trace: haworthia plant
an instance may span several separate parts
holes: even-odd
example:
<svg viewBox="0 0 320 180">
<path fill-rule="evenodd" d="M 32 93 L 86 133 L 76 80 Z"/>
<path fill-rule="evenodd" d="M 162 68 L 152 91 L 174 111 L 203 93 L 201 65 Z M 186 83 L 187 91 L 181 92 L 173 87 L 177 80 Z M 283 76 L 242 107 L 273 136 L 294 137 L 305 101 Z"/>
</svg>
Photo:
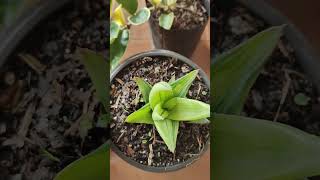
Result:
<svg viewBox="0 0 320 180">
<path fill-rule="evenodd" d="M 264 64 L 276 46 L 283 30 L 284 26 L 273 27 L 262 32 L 228 52 L 221 55 L 214 59 L 211 69 L 212 84 L 213 95 L 212 99 L 213 107 L 213 140 L 211 146 L 213 156 L 211 168 L 212 179 L 237 180 L 296 180 L 320 174 L 320 159 L 318 153 L 320 150 L 320 138 L 283 124 L 268 121 L 237 116 L 242 111 L 243 105 L 251 87 L 258 76 Z M 225 115 L 227 114 L 236 114 L 234 115 Z"/>
<path fill-rule="evenodd" d="M 146 104 L 141 108 L 135 112 L 131 113 L 126 120 L 127 123 L 139 123 L 154 124 L 158 132 L 171 152 L 175 151 L 178 132 L 179 124 L 180 121 L 187 121 L 193 123 L 207 123 L 206 118 L 210 117 L 210 105 L 200 101 L 189 99 L 185 97 L 193 81 L 198 74 L 198 70 L 194 70 L 177 80 L 170 83 L 164 82 L 159 82 L 152 86 L 147 82 L 141 78 L 134 78 L 142 94 Z"/>
<path fill-rule="evenodd" d="M 159 25 L 159 26 L 167 30 L 170 30 L 172 27 L 174 21 L 175 15 L 174 16 L 173 9 L 175 8 L 177 1 L 178 0 L 149 0 L 153 7 L 152 9 L 160 8 L 161 9 L 165 11 L 160 15 L 159 19 L 158 17 Z"/>
</svg>

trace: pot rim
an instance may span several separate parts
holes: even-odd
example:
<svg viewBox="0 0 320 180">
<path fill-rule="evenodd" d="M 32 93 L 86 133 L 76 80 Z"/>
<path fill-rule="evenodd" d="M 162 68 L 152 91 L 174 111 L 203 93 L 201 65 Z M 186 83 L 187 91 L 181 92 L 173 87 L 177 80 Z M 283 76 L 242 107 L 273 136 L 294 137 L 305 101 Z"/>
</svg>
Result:
<svg viewBox="0 0 320 180">
<path fill-rule="evenodd" d="M 189 59 L 179 54 L 172 51 L 160 49 L 157 49 L 149 51 L 139 53 L 128 58 L 114 70 L 111 74 L 110 79 L 110 83 L 111 83 L 118 73 L 123 69 L 135 61 L 147 56 L 151 57 L 160 56 L 172 57 L 177 59 L 187 64 L 193 68 L 195 69 L 199 69 L 199 73 L 202 78 L 203 78 L 204 82 L 208 87 L 209 91 L 210 89 L 210 82 L 207 74 L 196 64 Z M 145 171 L 160 173 L 176 171 L 181 169 L 187 167 L 199 159 L 206 152 L 210 145 L 210 139 L 209 139 L 202 150 L 199 154 L 199 155 L 193 157 L 184 162 L 176 164 L 176 165 L 165 167 L 157 167 L 140 164 L 127 156 L 111 141 L 110 146 L 111 149 L 121 158 L 131 165 L 132 165 L 137 168 L 141 169 Z"/>
</svg>

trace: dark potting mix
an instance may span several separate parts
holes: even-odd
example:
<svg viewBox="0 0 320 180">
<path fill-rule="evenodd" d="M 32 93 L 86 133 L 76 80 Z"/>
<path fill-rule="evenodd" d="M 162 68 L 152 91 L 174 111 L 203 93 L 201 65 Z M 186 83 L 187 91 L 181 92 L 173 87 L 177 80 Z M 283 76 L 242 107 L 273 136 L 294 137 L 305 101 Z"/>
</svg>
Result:
<svg viewBox="0 0 320 180">
<path fill-rule="evenodd" d="M 84 67 L 79 60 L 74 58 L 74 53 L 77 47 L 87 48 L 108 55 L 109 27 L 108 11 L 109 5 L 107 0 L 84 0 L 82 1 L 75 1 L 46 19 L 41 23 L 26 37 L 4 65 L 0 69 L 0 158 L 0 179 L 11 179 L 50 180 L 61 170 L 69 164 L 97 148 L 108 139 L 108 131 L 106 127 L 99 125 L 98 120 L 102 106 L 97 99 L 90 79 Z"/>
<path fill-rule="evenodd" d="M 286 39 L 282 38 L 274 52 L 266 64 L 250 92 L 243 111 L 243 115 L 251 117 L 272 120 L 287 124 L 316 135 L 320 135 L 320 98 L 315 87 L 308 78 L 301 68 L 295 55 L 295 51 L 290 45 Z M 260 18 L 253 14 L 246 8 L 238 4 L 229 7 L 224 5 L 218 6 L 213 2 L 211 9 L 212 42 L 211 51 L 213 57 L 228 50 L 245 41 L 254 35 L 270 26 Z"/>
<path fill-rule="evenodd" d="M 179 60 L 170 57 L 161 56 L 157 57 L 145 57 L 137 60 L 125 67 L 116 75 L 111 84 L 110 100 L 111 110 L 111 116 L 112 120 L 110 125 L 111 133 L 111 140 L 115 145 L 124 155 L 141 164 L 156 167 L 166 167 L 182 163 L 193 157 L 197 156 L 202 153 L 209 140 L 210 123 L 203 125 L 179 122 L 180 124 L 175 153 L 170 152 L 166 145 L 159 135 L 156 129 L 153 125 L 143 124 L 131 124 L 125 122 L 127 116 L 140 108 L 144 105 L 143 98 L 139 90 L 137 85 L 133 79 L 136 77 L 142 78 L 152 85 L 161 81 L 169 82 L 172 77 L 179 78 L 193 70 L 193 68 Z M 187 97 L 209 103 L 210 99 L 210 92 L 199 73 L 188 92 Z"/>
</svg>

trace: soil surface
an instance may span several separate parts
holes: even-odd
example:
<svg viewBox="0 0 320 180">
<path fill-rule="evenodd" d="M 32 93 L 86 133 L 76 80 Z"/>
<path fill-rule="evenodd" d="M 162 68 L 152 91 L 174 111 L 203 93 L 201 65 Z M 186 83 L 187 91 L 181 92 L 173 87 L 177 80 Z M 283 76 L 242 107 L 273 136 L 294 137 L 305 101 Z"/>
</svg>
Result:
<svg viewBox="0 0 320 180">
<path fill-rule="evenodd" d="M 152 85 L 158 82 L 163 81 L 168 82 L 173 75 L 177 79 L 193 70 L 190 66 L 175 59 L 167 57 L 146 57 L 136 61 L 125 68 L 116 76 L 111 85 L 111 117 L 113 118 L 111 124 L 111 138 L 115 145 L 127 156 L 141 164 L 158 167 L 171 166 L 186 161 L 192 157 L 199 155 L 202 151 L 209 138 L 209 129 L 210 125 L 204 125 L 184 123 L 180 123 L 179 131 L 176 150 L 174 154 L 169 151 L 153 125 L 141 124 L 130 124 L 124 122 L 127 116 L 142 107 L 144 104 L 142 97 L 137 85 L 133 80 L 134 77 L 142 77 Z M 187 97 L 209 103 L 210 99 L 209 90 L 202 78 L 198 75 L 191 87 L 188 93 Z"/>
<path fill-rule="evenodd" d="M 287 124 L 316 135 L 320 135 L 320 99 L 315 87 L 307 77 L 298 63 L 295 52 L 285 38 L 282 38 L 270 59 L 265 66 L 253 87 L 246 102 L 243 113 L 245 116 L 277 121 Z M 256 34 L 269 27 L 263 20 L 252 14 L 245 8 L 239 5 L 230 7 L 226 3 L 218 7 L 213 3 L 212 10 L 212 19 L 211 23 L 212 31 L 212 54 L 215 56 L 232 48 Z M 295 97 L 300 93 L 304 95 L 310 100 L 304 105 L 295 101 Z"/>
<path fill-rule="evenodd" d="M 95 97 L 95 92 L 88 74 L 78 60 L 73 57 L 76 47 L 88 48 L 108 55 L 109 26 L 107 10 L 109 5 L 107 0 L 86 0 L 84 1 L 77 1 L 44 21 L 25 39 L 13 54 L 9 57 L 8 61 L 0 70 L 0 169 L 1 179 L 50 180 L 68 164 L 97 148 L 108 139 L 108 129 L 98 121 L 102 106 Z"/>
<path fill-rule="evenodd" d="M 173 10 L 168 10 L 166 11 L 161 8 L 157 8 L 153 11 L 152 12 L 152 16 L 158 23 L 158 18 L 162 15 L 160 14 L 166 13 L 173 12 L 175 16 L 172 27 L 171 29 L 176 30 L 174 29 L 183 30 L 194 29 L 194 28 L 202 26 L 207 22 L 208 17 L 208 13 L 202 1 L 203 0 L 178 0 L 176 6 L 176 8 L 172 11 Z M 149 5 L 150 7 L 150 3 L 148 3 Z"/>
</svg>

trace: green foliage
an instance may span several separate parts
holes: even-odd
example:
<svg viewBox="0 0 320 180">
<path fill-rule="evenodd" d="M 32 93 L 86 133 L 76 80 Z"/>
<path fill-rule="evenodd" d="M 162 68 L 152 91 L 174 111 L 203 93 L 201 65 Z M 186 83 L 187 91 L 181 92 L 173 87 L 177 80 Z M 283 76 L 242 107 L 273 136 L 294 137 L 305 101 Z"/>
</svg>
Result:
<svg viewBox="0 0 320 180">
<path fill-rule="evenodd" d="M 128 21 L 133 25 L 139 25 L 144 23 L 147 22 L 150 17 L 150 10 L 147 8 L 145 7 L 143 8 L 133 15 L 129 17 L 128 16 Z"/>
<path fill-rule="evenodd" d="M 186 121 L 198 123 L 210 123 L 206 118 L 210 117 L 210 105 L 207 104 L 200 101 L 189 99 L 185 97 L 187 92 L 198 73 L 198 70 L 195 70 L 177 80 L 171 82 L 170 84 L 166 82 L 158 82 L 153 87 L 142 79 L 140 78 L 135 78 L 141 92 L 146 103 L 146 105 L 129 115 L 126 120 L 127 123 L 139 123 L 154 124 L 157 130 L 171 152 L 175 151 L 177 137 L 179 125 L 179 121 Z"/>
<path fill-rule="evenodd" d="M 133 14 L 137 11 L 138 7 L 138 0 L 116 0 L 118 3 L 123 5 L 124 9 L 126 9 L 127 12 L 131 14 Z"/>
<path fill-rule="evenodd" d="M 77 160 L 69 165 L 60 172 L 54 179 L 55 180 L 86 180 L 90 179 L 95 180 L 104 180 L 108 178 L 110 173 L 109 162 L 110 157 L 109 156 L 110 152 L 109 151 L 109 145 L 110 144 L 106 143 L 93 152 Z"/>
<path fill-rule="evenodd" d="M 116 68 L 125 52 L 128 44 L 129 38 L 129 31 L 128 29 L 124 29 L 120 31 L 119 35 L 110 46 L 110 53 L 111 65 L 111 69 L 112 71 L 115 67 Z"/>
<path fill-rule="evenodd" d="M 213 157 L 211 168 L 211 174 L 213 179 L 218 179 L 231 180 L 235 179 L 244 180 L 250 179 L 279 180 L 284 180 L 301 179 L 320 174 L 320 160 L 318 153 L 320 150 L 320 141 L 319 137 L 313 136 L 292 127 L 282 124 L 274 122 L 225 114 L 238 114 L 242 111 L 243 105 L 251 87 L 259 74 L 265 62 L 276 46 L 284 26 L 273 27 L 256 35 L 246 42 L 213 60 L 211 70 L 213 97 L 212 101 L 215 112 L 224 114 L 217 114 L 213 113 L 213 140 L 211 146 Z"/>
<path fill-rule="evenodd" d="M 174 14 L 175 13 L 171 12 L 167 14 L 162 14 L 159 18 L 159 26 L 162 27 L 167 30 L 170 30 L 174 20 Z"/>
<path fill-rule="evenodd" d="M 156 9 L 159 8 L 165 11 L 161 14 L 158 20 L 159 22 L 159 26 L 167 30 L 170 30 L 174 21 L 175 16 L 173 12 L 174 8 L 175 10 L 177 0 L 149 0 L 153 7 L 152 9 Z"/>
</svg>

